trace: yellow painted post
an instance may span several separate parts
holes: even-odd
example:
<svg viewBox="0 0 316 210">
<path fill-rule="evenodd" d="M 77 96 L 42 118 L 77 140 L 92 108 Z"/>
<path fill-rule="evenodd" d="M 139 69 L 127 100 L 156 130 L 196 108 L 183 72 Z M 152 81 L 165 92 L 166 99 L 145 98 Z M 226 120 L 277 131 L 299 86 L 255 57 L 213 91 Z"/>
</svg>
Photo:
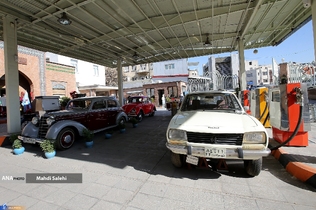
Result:
<svg viewBox="0 0 316 210">
<path fill-rule="evenodd" d="M 259 104 L 260 102 L 259 111 L 259 121 L 266 127 L 271 127 L 270 123 L 269 110 L 269 104 L 266 100 L 266 97 L 268 97 L 268 88 L 266 87 L 259 89 Z"/>
</svg>

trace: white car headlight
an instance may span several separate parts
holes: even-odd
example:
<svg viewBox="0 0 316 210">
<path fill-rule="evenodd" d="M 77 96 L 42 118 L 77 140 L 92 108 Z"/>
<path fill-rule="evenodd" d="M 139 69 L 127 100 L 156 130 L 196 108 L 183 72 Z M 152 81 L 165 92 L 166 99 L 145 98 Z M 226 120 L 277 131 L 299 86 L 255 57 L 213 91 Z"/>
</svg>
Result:
<svg viewBox="0 0 316 210">
<path fill-rule="evenodd" d="M 31 123 L 32 121 L 32 124 L 36 125 L 37 124 L 39 120 L 38 117 L 33 117 Z"/>
<path fill-rule="evenodd" d="M 266 134 L 263 132 L 248 132 L 250 133 L 245 133 L 243 139 L 243 143 L 251 144 L 254 143 L 262 143 L 262 144 L 266 143 Z"/>
<path fill-rule="evenodd" d="M 50 117 L 46 119 L 46 122 L 49 127 L 55 120 L 53 116 L 50 116 Z"/>
<path fill-rule="evenodd" d="M 175 129 L 170 129 L 168 132 L 168 139 L 170 140 L 174 140 L 187 141 L 187 137 L 186 132 L 187 131 Z"/>
</svg>

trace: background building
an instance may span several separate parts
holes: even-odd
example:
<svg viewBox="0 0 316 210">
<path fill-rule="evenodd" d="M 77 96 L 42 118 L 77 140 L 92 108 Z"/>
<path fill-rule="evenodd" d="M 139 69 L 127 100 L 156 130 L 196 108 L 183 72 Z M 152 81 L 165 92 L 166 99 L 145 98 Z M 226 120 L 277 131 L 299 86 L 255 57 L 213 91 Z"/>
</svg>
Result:
<svg viewBox="0 0 316 210">
<path fill-rule="evenodd" d="M 20 46 L 18 46 L 18 55 L 17 59 L 19 72 L 19 92 L 27 91 L 29 96 L 31 100 L 36 96 L 59 95 L 59 96 L 66 95 L 71 91 L 76 88 L 75 73 L 75 68 L 69 65 L 64 65 L 45 61 L 45 53 L 40 51 Z M 5 83 L 4 54 L 4 48 L 3 42 L 0 42 L 0 76 L 1 96 L 5 95 L 6 89 Z"/>
<path fill-rule="evenodd" d="M 166 98 L 168 97 L 172 100 L 179 101 L 186 89 L 186 84 L 189 74 L 188 64 L 187 59 L 182 59 L 178 60 L 174 60 L 155 63 L 151 64 L 131 66 L 123 68 L 123 73 L 124 81 L 123 85 L 124 93 L 124 97 L 127 98 L 128 96 L 139 95 L 144 95 L 155 98 L 154 102 L 156 106 L 162 106 L 162 100 L 163 94 Z"/>
<path fill-rule="evenodd" d="M 209 57 L 208 62 L 207 64 L 203 65 L 203 77 L 207 77 L 212 79 L 212 83 L 211 85 L 214 90 L 223 89 L 235 89 L 238 85 L 239 63 L 239 61 L 238 54 L 231 54 L 231 56 L 227 57 L 222 57 L 216 58 L 212 56 Z"/>
<path fill-rule="evenodd" d="M 180 59 L 178 60 L 173 60 L 154 63 L 153 64 L 153 72 L 152 79 L 155 80 L 159 80 L 163 82 L 180 81 L 184 81 L 186 82 L 189 75 L 188 69 L 188 63 L 187 59 Z"/>
<path fill-rule="evenodd" d="M 75 68 L 75 79 L 76 87 L 71 91 L 79 92 L 88 96 L 117 96 L 118 87 L 108 86 L 106 84 L 105 71 L 105 67 L 103 66 L 88 62 L 52 53 L 48 52 L 46 54 L 46 62 L 52 62 L 65 65 L 72 66 Z"/>
</svg>

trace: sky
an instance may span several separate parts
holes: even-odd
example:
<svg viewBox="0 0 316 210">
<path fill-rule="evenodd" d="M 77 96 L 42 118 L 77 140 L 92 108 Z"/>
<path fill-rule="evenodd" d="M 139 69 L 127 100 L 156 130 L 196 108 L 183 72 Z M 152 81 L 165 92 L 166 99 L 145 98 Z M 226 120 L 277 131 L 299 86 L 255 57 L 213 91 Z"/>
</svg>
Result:
<svg viewBox="0 0 316 210">
<path fill-rule="evenodd" d="M 267 65 L 272 64 L 272 58 L 274 58 L 277 63 L 290 62 L 305 63 L 309 63 L 315 60 L 314 45 L 312 25 L 312 21 L 310 21 L 302 27 L 280 44 L 278 46 L 257 48 L 258 52 L 257 55 L 253 53 L 254 49 L 249 50 L 245 50 L 245 60 L 258 60 L 258 65 Z M 188 59 L 188 62 L 199 62 L 198 69 L 201 76 L 203 73 L 202 66 L 207 63 L 207 59 L 212 55 L 207 55 L 209 56 L 193 57 Z M 218 57 L 223 57 L 230 56 L 231 53 L 225 53 L 221 54 L 215 54 L 211 56 Z M 193 66 L 189 66 L 190 69 L 197 69 Z M 234 53 L 238 53 L 237 51 L 233 52 Z"/>
</svg>

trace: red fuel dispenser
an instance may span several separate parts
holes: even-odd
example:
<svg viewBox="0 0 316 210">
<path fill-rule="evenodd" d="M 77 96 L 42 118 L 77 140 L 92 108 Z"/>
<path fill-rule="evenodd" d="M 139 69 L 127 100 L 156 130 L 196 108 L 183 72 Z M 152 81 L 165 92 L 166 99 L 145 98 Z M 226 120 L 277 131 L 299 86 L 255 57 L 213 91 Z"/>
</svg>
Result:
<svg viewBox="0 0 316 210">
<path fill-rule="evenodd" d="M 273 138 L 280 143 L 285 143 L 285 146 L 308 146 L 308 133 L 307 126 L 304 121 L 304 113 L 307 110 L 303 108 L 304 100 L 303 93 L 307 93 L 307 86 L 300 83 L 290 83 L 288 84 L 280 84 L 278 88 L 275 88 L 269 91 L 269 98 L 271 99 L 270 106 L 270 122 L 272 126 Z M 291 140 L 286 143 L 285 142 L 291 138 Z M 296 136 L 292 135 L 296 133 Z"/>
<path fill-rule="evenodd" d="M 250 92 L 249 90 L 245 90 L 241 91 L 241 101 L 242 105 L 247 113 L 247 114 L 251 114 L 250 105 L 250 101 L 248 100 L 250 100 L 249 96 Z"/>
</svg>

